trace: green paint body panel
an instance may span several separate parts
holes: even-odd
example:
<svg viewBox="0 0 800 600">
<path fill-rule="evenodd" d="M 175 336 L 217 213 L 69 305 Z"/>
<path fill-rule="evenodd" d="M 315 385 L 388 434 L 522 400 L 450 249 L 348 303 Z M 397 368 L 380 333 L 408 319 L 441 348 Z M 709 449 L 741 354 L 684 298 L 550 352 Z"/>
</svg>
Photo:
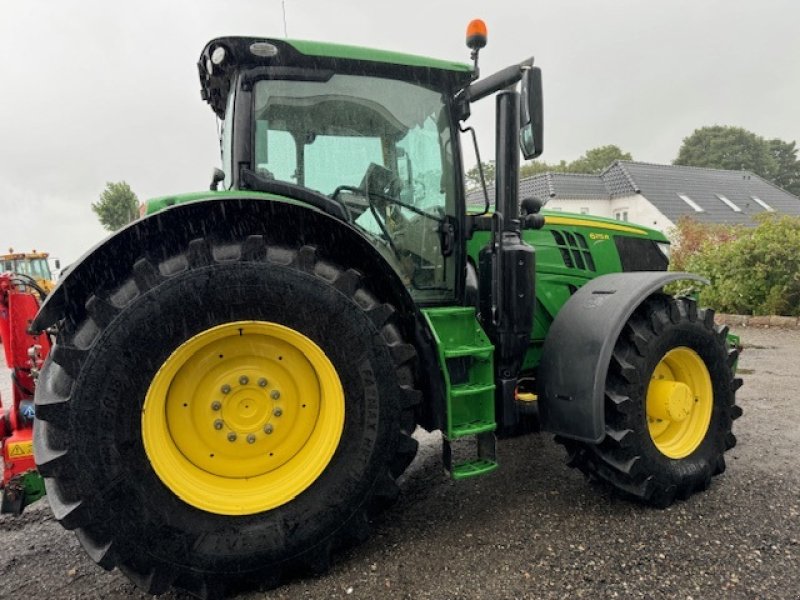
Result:
<svg viewBox="0 0 800 600">
<path fill-rule="evenodd" d="M 313 211 L 319 209 L 289 197 L 248 190 L 233 190 L 217 191 L 205 190 L 207 191 L 192 192 L 149 199 L 145 203 L 145 215 L 150 215 L 161 211 L 172 206 L 192 202 L 208 200 L 248 198 L 269 201 L 279 201 L 306 207 Z"/>
<path fill-rule="evenodd" d="M 470 436 L 489 434 L 496 429 L 494 395 L 495 391 L 493 357 L 494 348 L 476 318 L 475 309 L 471 307 L 441 307 L 421 310 L 436 341 L 439 366 L 445 386 L 447 421 L 445 435 L 447 442 Z M 494 470 L 498 465 L 494 457 L 479 457 L 453 465 L 450 470 L 453 479 L 461 479 L 484 474 Z"/>
<path fill-rule="evenodd" d="M 467 64 L 408 54 L 383 50 L 313 41 L 297 40 L 283 40 L 304 55 L 327 57 L 350 60 L 368 61 L 452 71 L 464 73 L 472 73 L 473 67 Z"/>
<path fill-rule="evenodd" d="M 741 339 L 739 335 L 729 332 L 727 335 L 727 340 L 728 344 L 731 349 L 737 349 L 741 350 Z M 738 356 L 732 367 L 734 375 L 738 369 Z"/>
<path fill-rule="evenodd" d="M 575 290 L 597 276 L 623 271 L 618 250 L 614 240 L 616 236 L 635 237 L 668 244 L 668 240 L 661 232 L 631 223 L 590 216 L 542 210 L 546 224 L 541 230 L 523 230 L 523 239 L 536 249 L 536 303 L 531 341 L 523 365 L 523 371 L 531 370 L 539 364 L 543 344 L 550 326 L 561 308 Z M 475 232 L 467 244 L 468 255 L 475 265 L 479 264 L 478 257 L 480 250 L 490 242 L 491 231 L 480 230 Z M 571 234 L 573 240 L 578 240 L 574 234 L 580 234 L 586 243 L 585 247 L 580 243 L 569 243 L 567 233 Z M 563 258 L 566 251 L 573 260 L 574 266 L 567 266 Z M 565 243 L 558 244 L 554 231 L 560 234 Z"/>
<path fill-rule="evenodd" d="M 24 487 L 25 493 L 23 504 L 25 506 L 29 505 L 45 496 L 46 493 L 43 478 L 37 471 L 32 470 L 22 474 L 22 483 Z"/>
</svg>

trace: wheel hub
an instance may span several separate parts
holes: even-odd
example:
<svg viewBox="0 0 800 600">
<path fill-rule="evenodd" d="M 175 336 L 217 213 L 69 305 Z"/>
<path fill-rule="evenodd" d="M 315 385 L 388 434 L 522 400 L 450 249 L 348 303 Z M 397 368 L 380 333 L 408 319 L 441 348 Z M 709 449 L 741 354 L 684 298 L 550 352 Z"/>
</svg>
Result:
<svg viewBox="0 0 800 600">
<path fill-rule="evenodd" d="M 657 419 L 681 422 L 689 416 L 692 410 L 694 400 L 691 389 L 685 384 L 679 381 L 654 380 L 651 384 L 648 394 L 648 413 Z M 649 399 L 652 393 L 653 399 Z"/>
<path fill-rule="evenodd" d="M 237 387 L 232 386 L 234 390 L 222 400 L 220 415 L 225 426 L 238 434 L 243 435 L 262 431 L 265 425 L 269 422 L 276 404 L 269 396 L 269 391 L 251 384 L 244 384 Z"/>
<path fill-rule="evenodd" d="M 657 449 L 663 454 L 674 459 L 684 458 L 696 450 L 705 438 L 709 428 L 713 406 L 713 391 L 710 375 L 702 358 L 693 350 L 687 347 L 677 347 L 667 352 L 655 368 L 647 391 L 646 406 L 649 433 Z"/>
</svg>

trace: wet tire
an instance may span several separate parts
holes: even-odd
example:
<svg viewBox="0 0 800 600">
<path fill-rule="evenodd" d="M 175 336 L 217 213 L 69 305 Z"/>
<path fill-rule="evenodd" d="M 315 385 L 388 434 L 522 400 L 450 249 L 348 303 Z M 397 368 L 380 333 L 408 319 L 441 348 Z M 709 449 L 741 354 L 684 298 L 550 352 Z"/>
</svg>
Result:
<svg viewBox="0 0 800 600">
<path fill-rule="evenodd" d="M 739 353 L 727 344 L 727 327 L 715 327 L 712 309 L 698 309 L 694 300 L 656 295 L 644 302 L 629 319 L 616 343 L 606 382 L 605 407 L 606 437 L 597 445 L 556 437 L 557 441 L 566 447 L 568 454 L 567 464 L 582 471 L 590 480 L 606 482 L 625 495 L 659 507 L 669 506 L 676 498 L 685 499 L 694 493 L 709 488 L 712 477 L 725 471 L 724 453 L 735 445 L 736 439 L 732 431 L 732 422 L 742 414 L 735 402 L 735 392 L 742 380 L 734 378 L 733 366 Z M 704 430 L 699 433 L 673 436 L 681 452 L 662 442 L 653 432 L 659 432 L 659 420 L 649 413 L 648 394 L 653 394 L 651 383 L 676 350 L 697 363 L 699 372 L 707 372 L 711 392 L 708 397 L 710 415 Z"/>
<path fill-rule="evenodd" d="M 288 248 L 267 245 L 261 236 L 251 236 L 239 243 L 215 247 L 205 239 L 195 239 L 183 252 L 157 265 L 141 257 L 126 280 L 108 290 L 96 290 L 86 302 L 86 318 L 78 322 L 65 314 L 57 342 L 41 374 L 36 396 L 37 412 L 35 454 L 53 512 L 62 525 L 74 531 L 91 558 L 106 569 L 118 567 L 145 592 L 156 595 L 175 585 L 203 598 L 219 597 L 232 582 L 255 581 L 274 587 L 288 574 L 326 571 L 332 550 L 365 540 L 369 533 L 368 514 L 390 504 L 399 494 L 395 481 L 416 454 L 414 409 L 422 397 L 414 387 L 415 351 L 401 336 L 393 306 L 378 301 L 359 272 L 325 261 L 314 247 Z M 344 390 L 344 425 L 338 445 L 324 472 L 294 499 L 272 509 L 252 514 L 231 515 L 211 513 L 184 502 L 159 478 L 149 460 L 142 440 L 142 406 L 153 378 L 174 350 L 194 335 L 222 324 L 249 320 L 276 323 L 299 332 L 319 346 L 335 368 Z"/>
</svg>

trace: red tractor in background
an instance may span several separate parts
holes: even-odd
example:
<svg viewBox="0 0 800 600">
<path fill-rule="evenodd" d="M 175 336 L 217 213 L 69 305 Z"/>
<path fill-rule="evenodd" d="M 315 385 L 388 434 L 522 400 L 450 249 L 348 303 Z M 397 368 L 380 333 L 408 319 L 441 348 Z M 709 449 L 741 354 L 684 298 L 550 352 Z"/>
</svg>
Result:
<svg viewBox="0 0 800 600">
<path fill-rule="evenodd" d="M 0 512 L 18 514 L 29 504 L 41 498 L 45 492 L 43 482 L 36 469 L 33 453 L 34 390 L 38 372 L 51 347 L 47 333 L 31 334 L 28 329 L 45 295 L 44 291 L 30 276 L 6 272 L 0 274 L 0 339 L 2 343 L 6 365 L 12 370 L 12 399 L 0 399 L 0 449 L 3 458 L 2 497 Z"/>
</svg>

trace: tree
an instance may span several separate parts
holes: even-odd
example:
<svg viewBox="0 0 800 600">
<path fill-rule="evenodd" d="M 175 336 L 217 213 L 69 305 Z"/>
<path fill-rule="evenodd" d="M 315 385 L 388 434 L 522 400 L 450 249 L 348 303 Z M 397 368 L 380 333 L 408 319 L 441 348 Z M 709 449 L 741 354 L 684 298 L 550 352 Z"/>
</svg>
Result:
<svg viewBox="0 0 800 600">
<path fill-rule="evenodd" d="M 698 129 L 685 139 L 673 164 L 715 168 L 733 170 L 745 169 L 753 172 L 795 195 L 800 195 L 800 164 L 796 142 L 788 142 L 778 139 L 766 140 L 754 133 L 738 127 L 722 126 L 713 126 Z"/>
<path fill-rule="evenodd" d="M 623 152 L 617 145 L 606 145 L 588 150 L 579 158 L 569 163 L 564 160 L 552 164 L 542 161 L 533 160 L 520 166 L 520 178 L 526 178 L 548 172 L 565 173 L 579 173 L 598 174 L 602 172 L 616 160 L 633 160 L 631 153 Z M 481 185 L 477 165 L 466 172 L 467 189 L 472 190 L 479 189 Z M 487 186 L 493 186 L 496 177 L 494 160 L 483 164 L 484 172 Z"/>
<path fill-rule="evenodd" d="M 104 228 L 110 231 L 116 231 L 137 217 L 139 203 L 137 197 L 126 182 L 107 182 L 105 190 L 101 194 L 98 202 L 92 203 L 91 208 L 97 215 L 100 222 Z"/>
<path fill-rule="evenodd" d="M 617 145 L 606 145 L 588 150 L 584 155 L 569 164 L 569 172 L 582 173 L 598 174 L 602 172 L 616 160 L 632 160 L 632 155 L 622 151 Z"/>
<path fill-rule="evenodd" d="M 771 181 L 778 169 L 778 163 L 771 150 L 769 143 L 761 137 L 740 127 L 722 126 L 712 126 L 698 129 L 685 139 L 673 164 L 731 170 L 747 169 Z"/>
<path fill-rule="evenodd" d="M 563 160 L 556 164 L 551 164 L 541 161 L 532 161 L 520 167 L 520 178 L 529 177 L 547 172 L 568 173 L 577 173 L 598 174 L 602 172 L 616 160 L 632 160 L 631 154 L 624 152 L 616 145 L 607 145 L 588 150 L 579 158 L 569 163 Z"/>
<path fill-rule="evenodd" d="M 568 172 L 570 166 L 562 159 L 559 164 L 549 164 L 543 161 L 538 161 L 534 160 L 526 164 L 521 165 L 520 170 L 520 178 L 524 178 L 548 172 Z"/>
<path fill-rule="evenodd" d="M 769 179 L 774 183 L 782 188 L 795 195 L 800 197 L 800 162 L 797 155 L 798 151 L 795 140 L 789 143 L 779 139 L 773 139 L 768 141 L 769 150 L 776 163 L 776 169 Z"/>
<path fill-rule="evenodd" d="M 482 185 L 478 165 L 476 165 L 468 170 L 465 175 L 467 188 L 471 190 L 476 189 L 480 189 Z M 483 168 L 484 177 L 487 188 L 493 186 L 495 179 L 495 161 L 490 161 L 487 163 L 481 163 Z"/>
</svg>

